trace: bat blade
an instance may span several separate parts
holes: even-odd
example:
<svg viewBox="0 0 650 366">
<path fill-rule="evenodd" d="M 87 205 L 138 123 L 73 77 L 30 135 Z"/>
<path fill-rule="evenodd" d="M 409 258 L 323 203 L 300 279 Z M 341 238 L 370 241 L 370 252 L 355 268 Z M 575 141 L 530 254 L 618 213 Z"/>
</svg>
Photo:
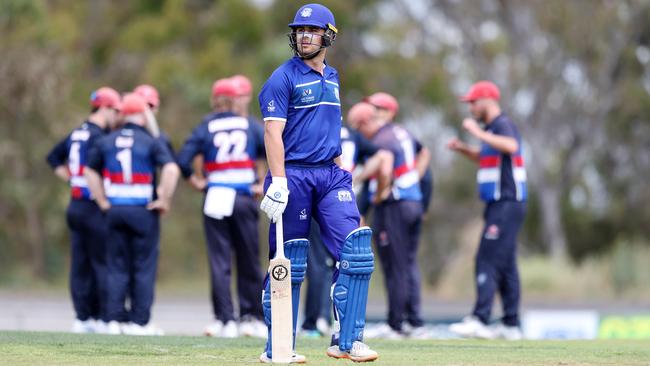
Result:
<svg viewBox="0 0 650 366">
<path fill-rule="evenodd" d="M 276 258 L 270 261 L 269 271 L 270 275 L 271 306 L 272 322 L 271 332 L 272 338 L 272 361 L 275 363 L 290 363 L 293 353 L 293 325 L 292 302 L 291 275 L 291 265 L 290 260 L 284 257 Z"/>
</svg>

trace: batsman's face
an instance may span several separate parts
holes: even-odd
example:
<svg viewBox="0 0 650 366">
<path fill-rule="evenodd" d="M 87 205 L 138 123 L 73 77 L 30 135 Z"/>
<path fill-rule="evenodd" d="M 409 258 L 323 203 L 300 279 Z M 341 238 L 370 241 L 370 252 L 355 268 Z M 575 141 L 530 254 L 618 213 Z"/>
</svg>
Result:
<svg viewBox="0 0 650 366">
<path fill-rule="evenodd" d="M 301 27 L 296 27 L 296 35 L 297 49 L 301 54 L 306 55 L 315 52 L 319 50 L 322 44 L 322 38 L 325 32 L 325 30 L 317 27 L 307 26 Z"/>
</svg>

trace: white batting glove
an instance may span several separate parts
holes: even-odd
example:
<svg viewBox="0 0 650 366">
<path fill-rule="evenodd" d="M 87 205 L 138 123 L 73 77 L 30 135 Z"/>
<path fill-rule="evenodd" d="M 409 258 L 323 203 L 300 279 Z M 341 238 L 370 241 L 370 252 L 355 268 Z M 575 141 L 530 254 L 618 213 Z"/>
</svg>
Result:
<svg viewBox="0 0 650 366">
<path fill-rule="evenodd" d="M 280 218 L 287 206 L 289 191 L 287 187 L 287 177 L 272 177 L 272 183 L 268 188 L 260 206 L 261 210 L 266 213 L 270 220 L 274 223 Z"/>
</svg>

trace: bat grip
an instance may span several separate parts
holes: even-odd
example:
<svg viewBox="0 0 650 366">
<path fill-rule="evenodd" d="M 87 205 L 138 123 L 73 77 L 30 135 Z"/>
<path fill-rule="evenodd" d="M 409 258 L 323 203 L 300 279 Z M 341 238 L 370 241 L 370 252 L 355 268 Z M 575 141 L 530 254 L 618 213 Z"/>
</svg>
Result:
<svg viewBox="0 0 650 366">
<path fill-rule="evenodd" d="M 281 214 L 280 216 L 276 222 L 276 253 L 275 257 L 278 258 L 285 258 L 284 250 L 283 219 Z"/>
</svg>

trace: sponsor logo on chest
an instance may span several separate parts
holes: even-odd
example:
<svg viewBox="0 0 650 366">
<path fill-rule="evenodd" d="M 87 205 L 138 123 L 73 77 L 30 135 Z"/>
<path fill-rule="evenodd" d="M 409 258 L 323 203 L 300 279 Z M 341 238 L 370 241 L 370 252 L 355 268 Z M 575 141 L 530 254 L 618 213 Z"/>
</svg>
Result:
<svg viewBox="0 0 650 366">
<path fill-rule="evenodd" d="M 304 87 L 306 88 L 302 89 L 300 101 L 301 104 L 310 104 L 314 102 L 315 100 L 315 96 L 312 89 L 309 87 Z"/>
</svg>

